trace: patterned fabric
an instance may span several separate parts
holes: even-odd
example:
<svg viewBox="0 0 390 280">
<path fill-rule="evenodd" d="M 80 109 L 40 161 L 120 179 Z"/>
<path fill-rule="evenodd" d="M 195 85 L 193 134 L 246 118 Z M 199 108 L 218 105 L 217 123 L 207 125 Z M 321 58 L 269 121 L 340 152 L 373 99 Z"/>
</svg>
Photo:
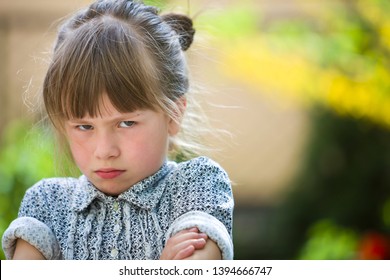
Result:
<svg viewBox="0 0 390 280">
<path fill-rule="evenodd" d="M 47 259 L 159 259 L 168 238 L 182 229 L 196 226 L 219 245 L 224 259 L 233 259 L 232 228 L 233 200 L 230 182 L 226 174 L 218 164 L 205 157 L 201 157 L 178 164 L 167 160 L 157 173 L 141 181 L 117 197 L 108 196 L 98 190 L 83 175 L 79 178 L 54 178 L 42 180 L 28 190 L 22 202 L 18 217 L 4 233 L 2 243 L 7 259 L 12 258 L 17 238 L 21 238 L 38 248 Z"/>
</svg>

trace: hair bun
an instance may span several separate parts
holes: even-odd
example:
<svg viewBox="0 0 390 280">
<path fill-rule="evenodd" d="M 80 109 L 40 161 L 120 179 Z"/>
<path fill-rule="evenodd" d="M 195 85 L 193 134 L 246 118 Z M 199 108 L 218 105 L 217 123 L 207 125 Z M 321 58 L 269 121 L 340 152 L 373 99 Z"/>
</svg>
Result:
<svg viewBox="0 0 390 280">
<path fill-rule="evenodd" d="M 174 31 L 179 35 L 179 39 L 181 46 L 181 50 L 185 51 L 191 46 L 195 32 L 193 28 L 193 24 L 192 19 L 185 15 L 172 13 L 170 13 L 161 16 L 163 20 L 164 21 L 169 24 Z"/>
</svg>

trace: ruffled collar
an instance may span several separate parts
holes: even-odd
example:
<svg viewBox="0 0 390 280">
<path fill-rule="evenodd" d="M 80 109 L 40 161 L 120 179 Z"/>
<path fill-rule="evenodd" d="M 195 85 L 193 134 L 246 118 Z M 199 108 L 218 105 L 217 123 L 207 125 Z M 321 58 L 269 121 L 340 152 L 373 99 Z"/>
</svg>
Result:
<svg viewBox="0 0 390 280">
<path fill-rule="evenodd" d="M 165 189 L 165 179 L 168 173 L 169 173 L 175 168 L 177 164 L 169 161 L 165 161 L 161 168 L 154 174 L 137 183 L 123 193 L 116 197 L 109 196 L 100 191 L 83 175 L 79 179 L 79 184 L 76 188 L 74 195 L 74 199 L 72 204 L 72 208 L 77 211 L 81 211 L 87 208 L 93 201 L 98 200 L 104 203 L 111 203 L 115 201 L 124 200 L 141 208 L 149 210 L 155 207 L 159 201 Z"/>
</svg>

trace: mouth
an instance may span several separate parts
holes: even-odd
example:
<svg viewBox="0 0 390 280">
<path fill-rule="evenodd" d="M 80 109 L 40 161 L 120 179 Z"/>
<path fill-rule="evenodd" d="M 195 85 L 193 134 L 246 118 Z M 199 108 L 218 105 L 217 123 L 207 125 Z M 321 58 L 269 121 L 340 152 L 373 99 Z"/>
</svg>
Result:
<svg viewBox="0 0 390 280">
<path fill-rule="evenodd" d="M 125 170 L 111 169 L 98 169 L 100 170 L 96 170 L 95 172 L 100 178 L 105 179 L 113 179 L 119 176 L 125 172 Z"/>
</svg>

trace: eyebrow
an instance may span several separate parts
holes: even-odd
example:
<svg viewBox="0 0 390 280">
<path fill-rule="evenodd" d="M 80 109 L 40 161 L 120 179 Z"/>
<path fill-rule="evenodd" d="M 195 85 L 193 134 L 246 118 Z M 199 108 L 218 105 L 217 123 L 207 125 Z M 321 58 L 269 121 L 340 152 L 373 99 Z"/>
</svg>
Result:
<svg viewBox="0 0 390 280">
<path fill-rule="evenodd" d="M 105 121 L 111 123 L 117 122 L 121 120 L 127 119 L 131 119 L 137 117 L 138 117 L 143 114 L 142 113 L 141 111 L 136 111 L 132 112 L 126 113 L 121 113 L 121 115 L 113 117 L 114 118 L 105 118 Z M 79 122 L 87 122 L 91 120 L 93 120 L 100 117 L 86 117 L 82 118 L 74 118 L 67 120 L 70 122 L 78 123 Z"/>
</svg>

